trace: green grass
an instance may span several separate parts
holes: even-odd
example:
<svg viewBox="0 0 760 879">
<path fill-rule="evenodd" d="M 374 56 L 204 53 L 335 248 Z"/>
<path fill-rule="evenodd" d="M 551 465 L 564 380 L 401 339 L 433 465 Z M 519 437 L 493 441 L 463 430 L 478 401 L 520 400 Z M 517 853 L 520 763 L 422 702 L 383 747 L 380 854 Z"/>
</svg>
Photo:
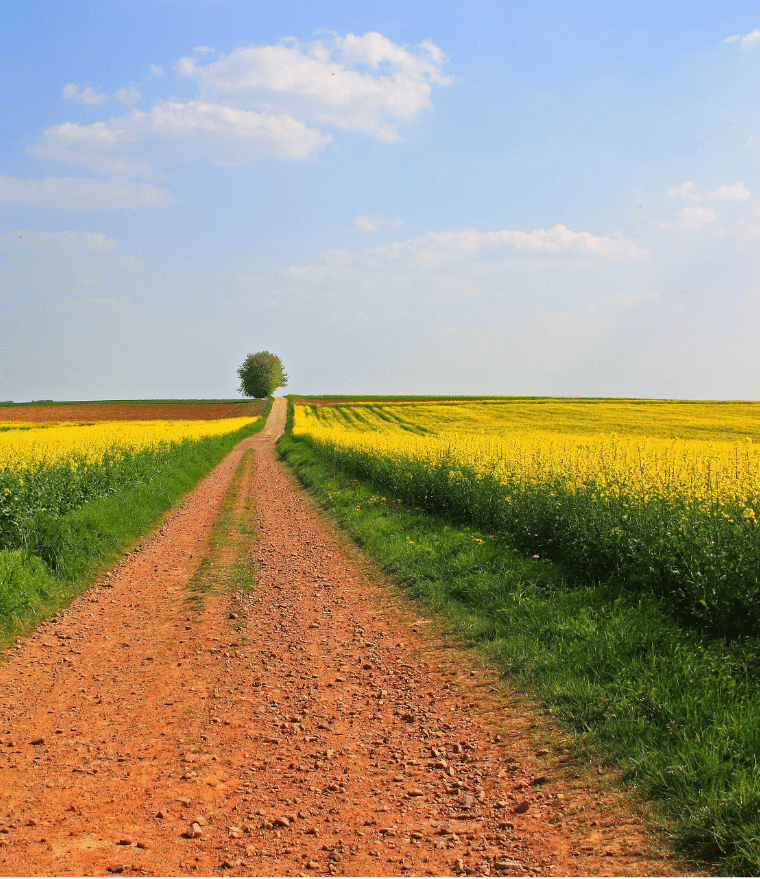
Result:
<svg viewBox="0 0 760 879">
<path fill-rule="evenodd" d="M 611 579 L 603 584 L 580 580 L 561 565 L 525 554 L 506 531 L 491 533 L 479 527 L 434 516 L 338 469 L 321 458 L 317 450 L 287 434 L 278 443 L 279 452 L 303 482 L 374 560 L 417 599 L 447 618 L 513 682 L 517 681 L 577 737 L 578 743 L 618 766 L 624 781 L 661 806 L 679 843 L 687 854 L 712 860 L 722 873 L 757 875 L 760 871 L 760 688 L 753 656 L 736 643 L 729 644 L 678 624 L 665 604 L 653 596 L 620 590 Z"/>
<path fill-rule="evenodd" d="M 136 459 L 141 463 L 138 471 L 121 471 L 106 491 L 94 492 L 77 503 L 56 505 L 48 493 L 40 491 L 15 531 L 6 528 L 4 545 L 0 545 L 0 642 L 6 642 L 64 606 L 95 582 L 99 574 L 111 567 L 120 555 L 156 526 L 168 510 L 174 506 L 242 439 L 262 429 L 271 408 L 271 399 L 261 416 L 254 422 L 231 434 L 178 443 L 162 451 L 157 466 L 147 466 L 143 458 L 126 459 L 128 463 Z"/>
</svg>

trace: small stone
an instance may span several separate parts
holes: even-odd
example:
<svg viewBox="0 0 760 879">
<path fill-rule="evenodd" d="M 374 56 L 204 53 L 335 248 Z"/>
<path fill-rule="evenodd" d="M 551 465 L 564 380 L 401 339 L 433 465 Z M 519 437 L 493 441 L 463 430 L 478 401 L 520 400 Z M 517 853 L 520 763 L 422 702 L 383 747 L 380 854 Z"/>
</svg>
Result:
<svg viewBox="0 0 760 879">
<path fill-rule="evenodd" d="M 455 860 L 454 865 L 454 869 L 458 872 L 462 872 L 464 869 L 464 863 L 463 859 L 459 858 Z"/>
<path fill-rule="evenodd" d="M 44 737 L 37 737 L 39 738 L 32 739 L 30 743 L 35 746 L 43 745 L 45 741 Z"/>
<path fill-rule="evenodd" d="M 515 814 L 524 814 L 529 810 L 530 806 L 530 802 L 526 800 L 522 800 L 513 810 Z"/>
<path fill-rule="evenodd" d="M 552 777 L 548 775 L 539 775 L 532 778 L 531 784 L 535 786 L 545 784 L 551 781 Z"/>
<path fill-rule="evenodd" d="M 186 837 L 192 839 L 199 838 L 203 836 L 203 830 L 201 826 L 196 823 L 192 823 L 188 828 L 186 832 Z"/>
<path fill-rule="evenodd" d="M 415 797 L 419 797 L 423 796 L 423 791 L 418 788 L 414 788 L 407 791 L 407 796 L 411 798 Z"/>
<path fill-rule="evenodd" d="M 424 838 L 424 834 L 422 832 L 418 831 L 412 831 L 410 834 L 410 838 L 414 840 L 421 840 Z"/>
<path fill-rule="evenodd" d="M 220 865 L 222 869 L 233 869 L 233 865 L 230 860 L 226 859 L 222 861 L 221 865 Z"/>
<path fill-rule="evenodd" d="M 542 748 L 538 750 L 537 749 L 536 756 L 546 756 L 550 754 L 550 750 L 547 748 Z"/>
<path fill-rule="evenodd" d="M 316 862 L 312 860 L 313 861 L 309 861 L 306 865 L 307 869 L 312 870 L 318 870 L 320 867 L 319 863 Z"/>
<path fill-rule="evenodd" d="M 289 828 L 291 823 L 289 818 L 285 816 L 280 816 L 275 818 L 273 822 L 275 826 L 286 828 Z"/>
<path fill-rule="evenodd" d="M 505 859 L 502 859 L 494 862 L 494 867 L 497 869 L 510 869 L 523 870 L 524 868 L 523 864 L 517 861 Z"/>
<path fill-rule="evenodd" d="M 474 806 L 475 800 L 473 796 L 469 794 L 463 794 L 459 799 L 459 803 L 462 808 L 470 809 Z"/>
<path fill-rule="evenodd" d="M 193 823 L 195 823 L 203 827 L 207 825 L 207 821 L 203 816 L 199 815 L 197 816 L 196 816 Z"/>
<path fill-rule="evenodd" d="M 120 864 L 115 864 L 107 867 L 107 871 L 111 873 L 118 874 L 123 873 L 126 868 L 126 865 Z"/>
<path fill-rule="evenodd" d="M 138 841 L 136 844 L 136 848 L 144 850 L 148 850 L 150 847 L 148 843 L 143 841 Z"/>
<path fill-rule="evenodd" d="M 168 810 L 164 809 L 159 809 L 156 813 L 156 817 L 160 819 L 165 819 L 169 817 L 169 813 Z M 72 811 L 74 809 L 70 807 Z"/>
<path fill-rule="evenodd" d="M 38 823 L 36 819 L 32 818 L 31 818 L 27 820 L 26 825 L 27 826 L 34 827 L 38 826 Z"/>
<path fill-rule="evenodd" d="M 131 846 L 133 841 L 129 838 L 125 837 L 123 838 L 122 838 L 118 841 L 117 845 L 124 846 Z"/>
</svg>

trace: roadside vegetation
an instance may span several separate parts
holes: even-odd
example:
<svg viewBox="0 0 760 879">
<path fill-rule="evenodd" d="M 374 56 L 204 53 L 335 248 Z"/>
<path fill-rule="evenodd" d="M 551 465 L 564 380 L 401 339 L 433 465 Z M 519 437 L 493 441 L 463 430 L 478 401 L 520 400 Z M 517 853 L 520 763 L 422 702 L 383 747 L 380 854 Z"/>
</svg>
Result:
<svg viewBox="0 0 760 879">
<path fill-rule="evenodd" d="M 86 590 L 121 554 L 158 523 L 163 515 L 228 453 L 239 441 L 263 428 L 271 406 L 271 399 L 258 419 L 249 418 L 183 422 L 115 423 L 8 431 L 0 434 L 0 639 L 6 641 L 69 602 L 73 596 Z"/>
<path fill-rule="evenodd" d="M 606 756 L 644 796 L 662 803 L 686 852 L 711 860 L 724 872 L 757 875 L 760 870 L 760 650 L 758 636 L 758 527 L 756 521 L 758 474 L 753 446 L 740 437 L 757 429 L 746 414 L 729 423 L 724 410 L 715 416 L 732 435 L 701 446 L 714 408 L 705 403 L 703 423 L 683 407 L 670 406 L 671 423 L 654 428 L 653 408 L 639 406 L 630 417 L 648 437 L 635 457 L 600 441 L 594 446 L 589 429 L 577 429 L 579 412 L 565 414 L 576 430 L 558 430 L 557 411 L 564 401 L 553 400 L 540 437 L 516 426 L 510 447 L 506 419 L 501 433 L 488 431 L 489 403 L 424 403 L 389 405 L 379 402 L 293 408 L 291 399 L 290 431 L 279 443 L 280 454 L 366 551 L 415 596 L 447 616 L 511 678 L 517 680 L 577 735 L 579 746 Z M 662 449 L 673 449 L 673 423 L 679 420 L 702 436 L 682 440 L 681 454 L 695 466 L 677 469 L 674 455 L 663 458 Z M 476 421 L 475 405 L 481 406 L 480 435 L 465 435 L 462 420 Z M 529 417 L 530 400 L 511 412 L 512 422 Z M 732 473 L 727 463 L 731 447 L 745 452 Z M 618 402 L 618 428 L 626 415 L 624 401 Z M 697 482 L 706 471 L 710 479 L 706 493 Z M 475 446 L 481 459 L 464 457 Z M 606 469 L 589 469 L 601 460 Z M 490 448 L 491 467 L 483 462 Z"/>
</svg>

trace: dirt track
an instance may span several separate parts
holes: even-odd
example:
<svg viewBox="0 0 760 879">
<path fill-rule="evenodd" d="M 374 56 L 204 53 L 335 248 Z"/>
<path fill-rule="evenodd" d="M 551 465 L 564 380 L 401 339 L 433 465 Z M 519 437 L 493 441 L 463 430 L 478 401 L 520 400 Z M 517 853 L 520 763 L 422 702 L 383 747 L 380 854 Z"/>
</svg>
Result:
<svg viewBox="0 0 760 879">
<path fill-rule="evenodd" d="M 158 532 L 85 596 L 12 650 L 0 673 L 0 870 L 4 875 L 209 874 L 303 875 L 480 874 L 669 874 L 675 867 L 649 857 L 646 836 L 618 800 L 571 779 L 572 755 L 550 742 L 486 671 L 466 669 L 442 637 L 354 564 L 285 476 L 271 449 L 284 419 L 284 400 L 277 402 L 266 432 L 241 444 L 168 519 Z M 211 591 L 199 613 L 188 602 L 190 584 L 208 550 L 209 535 L 237 467 L 247 449 L 254 449 L 240 481 L 235 508 L 241 516 L 252 494 L 259 538 L 253 549 L 259 580 L 251 593 Z M 206 579 L 229 562 L 223 551 L 203 567 Z"/>
</svg>

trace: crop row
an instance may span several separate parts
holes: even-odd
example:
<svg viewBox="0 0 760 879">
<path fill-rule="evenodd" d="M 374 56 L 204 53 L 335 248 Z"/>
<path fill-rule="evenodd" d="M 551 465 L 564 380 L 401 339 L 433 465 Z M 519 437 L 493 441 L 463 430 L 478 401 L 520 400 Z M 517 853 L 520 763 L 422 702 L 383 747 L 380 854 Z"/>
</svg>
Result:
<svg viewBox="0 0 760 879">
<path fill-rule="evenodd" d="M 680 621 L 714 635 L 731 638 L 755 635 L 760 611 L 760 531 L 756 518 L 758 507 L 758 461 L 753 446 L 735 447 L 734 454 L 697 455 L 684 448 L 680 456 L 645 458 L 646 444 L 604 442 L 575 444 L 505 443 L 490 437 L 413 436 L 343 428 L 320 429 L 296 409 L 296 433 L 335 467 L 372 483 L 386 495 L 454 521 L 470 523 L 492 533 L 508 533 L 515 549 L 560 563 L 574 582 L 609 582 L 626 590 L 658 596 Z"/>
</svg>

